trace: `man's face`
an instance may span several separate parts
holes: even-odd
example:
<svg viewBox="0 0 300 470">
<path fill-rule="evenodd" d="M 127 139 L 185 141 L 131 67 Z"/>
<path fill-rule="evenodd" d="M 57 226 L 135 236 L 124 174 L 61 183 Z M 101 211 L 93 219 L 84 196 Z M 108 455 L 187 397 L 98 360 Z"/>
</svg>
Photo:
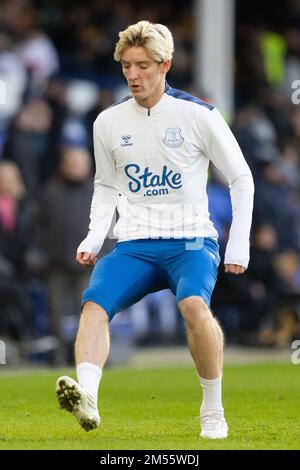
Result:
<svg viewBox="0 0 300 470">
<path fill-rule="evenodd" d="M 164 89 L 165 76 L 170 67 L 170 61 L 159 63 L 153 60 L 144 47 L 130 47 L 124 51 L 121 57 L 121 62 L 123 73 L 128 83 L 132 95 L 141 106 L 147 107 L 151 107 L 159 100 Z"/>
</svg>

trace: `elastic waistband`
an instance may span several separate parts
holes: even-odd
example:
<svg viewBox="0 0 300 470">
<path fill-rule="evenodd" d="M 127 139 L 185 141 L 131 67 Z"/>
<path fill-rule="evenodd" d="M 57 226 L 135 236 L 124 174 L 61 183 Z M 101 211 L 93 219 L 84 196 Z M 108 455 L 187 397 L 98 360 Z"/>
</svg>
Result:
<svg viewBox="0 0 300 470">
<path fill-rule="evenodd" d="M 176 237 L 159 237 L 155 238 L 143 238 L 128 240 L 123 240 L 116 243 L 130 243 L 130 242 L 134 243 L 155 242 L 169 242 L 169 241 L 189 243 L 201 243 L 203 240 L 203 243 L 208 243 L 210 242 L 218 246 L 218 240 L 214 238 L 206 237 L 184 237 L 180 238 Z"/>
</svg>

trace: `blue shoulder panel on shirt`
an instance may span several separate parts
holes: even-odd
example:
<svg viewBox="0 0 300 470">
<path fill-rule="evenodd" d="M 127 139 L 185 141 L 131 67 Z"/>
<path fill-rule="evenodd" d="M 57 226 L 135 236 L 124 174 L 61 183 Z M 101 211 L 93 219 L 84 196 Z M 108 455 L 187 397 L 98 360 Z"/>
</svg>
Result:
<svg viewBox="0 0 300 470">
<path fill-rule="evenodd" d="M 205 107 L 210 110 L 214 110 L 214 106 L 211 105 L 192 95 L 181 90 L 180 90 L 173 88 L 166 84 L 165 92 L 169 95 L 174 97 L 175 98 L 193 102 L 200 105 Z"/>
<path fill-rule="evenodd" d="M 127 95 L 127 96 L 119 100 L 115 103 L 114 103 L 108 107 L 104 109 L 106 110 L 116 106 L 123 103 L 124 102 L 125 102 L 132 98 L 132 96 L 131 95 Z"/>
</svg>

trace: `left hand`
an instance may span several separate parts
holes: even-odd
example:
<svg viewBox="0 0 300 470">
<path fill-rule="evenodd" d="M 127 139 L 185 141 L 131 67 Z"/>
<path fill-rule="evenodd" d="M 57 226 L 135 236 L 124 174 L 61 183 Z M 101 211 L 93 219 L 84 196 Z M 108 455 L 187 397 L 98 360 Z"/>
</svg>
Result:
<svg viewBox="0 0 300 470">
<path fill-rule="evenodd" d="M 86 266 L 94 266 L 97 260 L 97 258 L 94 254 L 87 252 L 78 252 L 76 256 L 76 261 L 80 264 Z"/>
<path fill-rule="evenodd" d="M 234 264 L 224 264 L 225 270 L 226 273 L 239 274 L 243 274 L 246 270 L 246 268 L 242 266 Z"/>
</svg>

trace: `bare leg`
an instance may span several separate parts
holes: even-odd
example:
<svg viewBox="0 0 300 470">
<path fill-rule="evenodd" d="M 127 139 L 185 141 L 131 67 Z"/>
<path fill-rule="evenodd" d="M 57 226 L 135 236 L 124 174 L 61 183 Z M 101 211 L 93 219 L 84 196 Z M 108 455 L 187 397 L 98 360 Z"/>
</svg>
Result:
<svg viewBox="0 0 300 470">
<path fill-rule="evenodd" d="M 222 374 L 223 360 L 223 336 L 221 328 L 206 304 L 201 297 L 192 296 L 182 300 L 179 304 L 179 308 L 184 318 L 187 330 L 188 345 L 197 369 L 199 376 L 206 379 L 213 379 L 218 377 Z"/>
<path fill-rule="evenodd" d="M 77 365 L 86 362 L 94 364 L 101 368 L 103 368 L 109 353 L 110 343 L 109 328 L 108 323 L 109 319 L 107 314 L 103 308 L 91 301 L 85 303 L 81 316 L 75 346 L 75 357 Z"/>
<path fill-rule="evenodd" d="M 56 394 L 61 408 L 71 412 L 77 419 L 81 427 L 88 431 L 97 428 L 100 423 L 100 418 L 97 406 L 98 392 L 99 383 L 101 379 L 102 369 L 108 357 L 110 343 L 108 321 L 108 316 L 102 308 L 93 302 L 86 302 L 81 316 L 75 346 L 75 352 L 78 382 L 67 376 L 62 376 L 56 380 Z"/>
<path fill-rule="evenodd" d="M 191 296 L 180 302 L 179 307 L 186 323 L 188 343 L 190 351 L 195 363 L 200 379 L 203 395 L 202 403 L 200 409 L 201 437 L 214 439 L 219 438 L 226 438 L 228 434 L 228 428 L 223 412 L 221 387 L 223 360 L 223 336 L 221 328 L 209 309 L 201 297 Z"/>
</svg>

